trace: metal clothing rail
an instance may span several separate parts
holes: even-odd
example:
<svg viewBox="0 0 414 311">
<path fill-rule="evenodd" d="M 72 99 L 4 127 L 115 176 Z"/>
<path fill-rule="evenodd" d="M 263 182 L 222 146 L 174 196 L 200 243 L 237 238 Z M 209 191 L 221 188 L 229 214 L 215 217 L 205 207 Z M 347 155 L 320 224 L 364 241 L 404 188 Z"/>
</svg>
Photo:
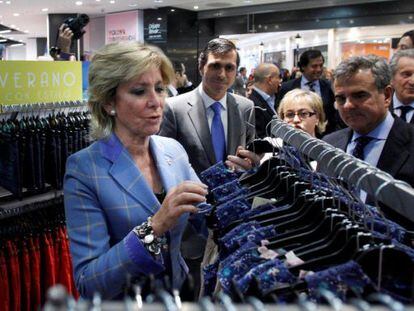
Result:
<svg viewBox="0 0 414 311">
<path fill-rule="evenodd" d="M 39 111 L 44 110 L 48 110 L 66 108 L 71 108 L 82 107 L 86 106 L 86 101 L 64 101 L 60 102 L 39 103 L 25 104 L 0 105 L 1 113 L 27 112 Z"/>
<path fill-rule="evenodd" d="M 318 171 L 322 172 L 329 176 L 342 178 L 349 184 L 365 191 L 386 205 L 393 210 L 412 222 L 414 222 L 414 190 L 408 183 L 395 179 L 390 175 L 365 162 L 355 158 L 341 150 L 333 146 L 287 124 L 280 119 L 274 118 L 271 122 L 271 134 L 276 137 L 282 138 L 284 142 L 298 149 L 302 154 L 318 163 Z"/>
</svg>

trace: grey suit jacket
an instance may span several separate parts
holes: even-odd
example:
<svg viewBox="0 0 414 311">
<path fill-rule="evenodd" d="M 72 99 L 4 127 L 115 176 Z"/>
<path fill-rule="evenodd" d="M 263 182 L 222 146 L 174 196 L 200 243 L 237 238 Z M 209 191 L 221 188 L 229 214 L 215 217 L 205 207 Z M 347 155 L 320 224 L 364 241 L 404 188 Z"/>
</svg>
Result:
<svg viewBox="0 0 414 311">
<path fill-rule="evenodd" d="M 191 164 L 198 175 L 201 172 L 217 162 L 216 161 L 205 109 L 202 99 L 199 92 L 200 86 L 192 91 L 172 98 L 168 98 L 164 110 L 164 117 L 159 135 L 170 137 L 179 141 L 184 147 L 188 154 Z M 253 101 L 238 95 L 227 93 L 228 122 L 227 145 L 227 155 L 234 155 L 238 146 L 240 145 L 244 146 L 255 138 L 255 119 L 253 105 Z"/>
</svg>

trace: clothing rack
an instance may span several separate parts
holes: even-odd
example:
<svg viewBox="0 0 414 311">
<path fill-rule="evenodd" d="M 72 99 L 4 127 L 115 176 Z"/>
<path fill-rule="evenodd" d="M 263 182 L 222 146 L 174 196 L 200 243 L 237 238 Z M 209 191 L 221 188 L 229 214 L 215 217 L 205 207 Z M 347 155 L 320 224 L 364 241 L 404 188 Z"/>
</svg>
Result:
<svg viewBox="0 0 414 311">
<path fill-rule="evenodd" d="M 86 101 L 65 101 L 63 102 L 38 103 L 28 104 L 20 104 L 4 105 L 0 105 L 0 109 L 1 113 L 27 112 L 39 111 L 44 110 L 49 110 L 65 108 L 71 108 L 82 107 L 86 106 Z"/>
<path fill-rule="evenodd" d="M 395 179 L 390 175 L 363 161 L 359 160 L 339 149 L 323 141 L 312 137 L 303 131 L 297 129 L 275 117 L 271 122 L 271 134 L 275 137 L 281 138 L 286 143 L 298 149 L 299 152 L 306 157 L 317 161 L 319 171 L 331 177 L 340 178 L 350 185 L 355 186 L 385 204 L 391 209 L 414 223 L 414 190 L 408 183 Z"/>
</svg>

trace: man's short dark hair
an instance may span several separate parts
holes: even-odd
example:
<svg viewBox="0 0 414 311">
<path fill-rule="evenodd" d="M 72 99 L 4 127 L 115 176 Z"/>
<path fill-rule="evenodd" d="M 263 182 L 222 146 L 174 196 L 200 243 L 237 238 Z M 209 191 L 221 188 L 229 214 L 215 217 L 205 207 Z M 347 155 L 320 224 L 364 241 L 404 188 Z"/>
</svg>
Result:
<svg viewBox="0 0 414 311">
<path fill-rule="evenodd" d="M 412 30 L 405 32 L 400 38 L 400 40 L 404 37 L 408 36 L 411 40 L 414 45 L 414 30 Z"/>
<path fill-rule="evenodd" d="M 207 62 L 208 56 L 210 53 L 213 54 L 223 54 L 228 53 L 232 51 L 236 51 L 237 57 L 236 63 L 238 68 L 240 62 L 240 58 L 235 45 L 234 44 L 234 43 L 229 40 L 222 38 L 216 38 L 209 41 L 203 50 L 200 54 L 198 59 L 200 68 L 204 66 Z"/>
<path fill-rule="evenodd" d="M 320 50 L 311 50 L 313 49 L 305 51 L 301 54 L 298 65 L 299 66 L 301 71 L 303 72 L 303 68 L 307 66 L 311 60 L 321 57 L 322 57 L 323 62 L 325 61 L 323 56 Z"/>
<path fill-rule="evenodd" d="M 239 73 L 240 73 L 246 70 L 246 67 L 240 67 L 239 69 Z"/>
</svg>

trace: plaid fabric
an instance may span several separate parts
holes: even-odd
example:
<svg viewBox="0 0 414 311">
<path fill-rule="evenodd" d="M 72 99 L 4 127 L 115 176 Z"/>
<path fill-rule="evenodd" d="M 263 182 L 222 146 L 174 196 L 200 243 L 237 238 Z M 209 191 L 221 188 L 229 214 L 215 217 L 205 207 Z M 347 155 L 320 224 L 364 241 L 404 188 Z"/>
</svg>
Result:
<svg viewBox="0 0 414 311">
<path fill-rule="evenodd" d="M 81 296 L 90 298 L 96 290 L 106 299 L 116 297 L 122 293 L 128 276 L 138 277 L 152 273 L 157 275 L 164 270 L 162 263 L 155 261 L 140 242 L 130 233 L 135 226 L 140 224 L 159 209 L 160 204 L 126 149 L 114 134 L 107 139 L 98 141 L 87 148 L 69 157 L 67 162 L 64 188 L 65 210 L 76 284 Z M 176 140 L 153 135 L 150 139 L 150 145 L 165 191 L 186 180 L 199 180 L 188 161 L 188 157 L 182 146 Z M 172 265 L 174 287 L 180 287 L 185 277 L 187 269 L 180 253 L 180 243 L 183 230 L 187 222 L 188 215 L 183 215 L 170 233 L 171 239 L 169 249 Z"/>
</svg>

